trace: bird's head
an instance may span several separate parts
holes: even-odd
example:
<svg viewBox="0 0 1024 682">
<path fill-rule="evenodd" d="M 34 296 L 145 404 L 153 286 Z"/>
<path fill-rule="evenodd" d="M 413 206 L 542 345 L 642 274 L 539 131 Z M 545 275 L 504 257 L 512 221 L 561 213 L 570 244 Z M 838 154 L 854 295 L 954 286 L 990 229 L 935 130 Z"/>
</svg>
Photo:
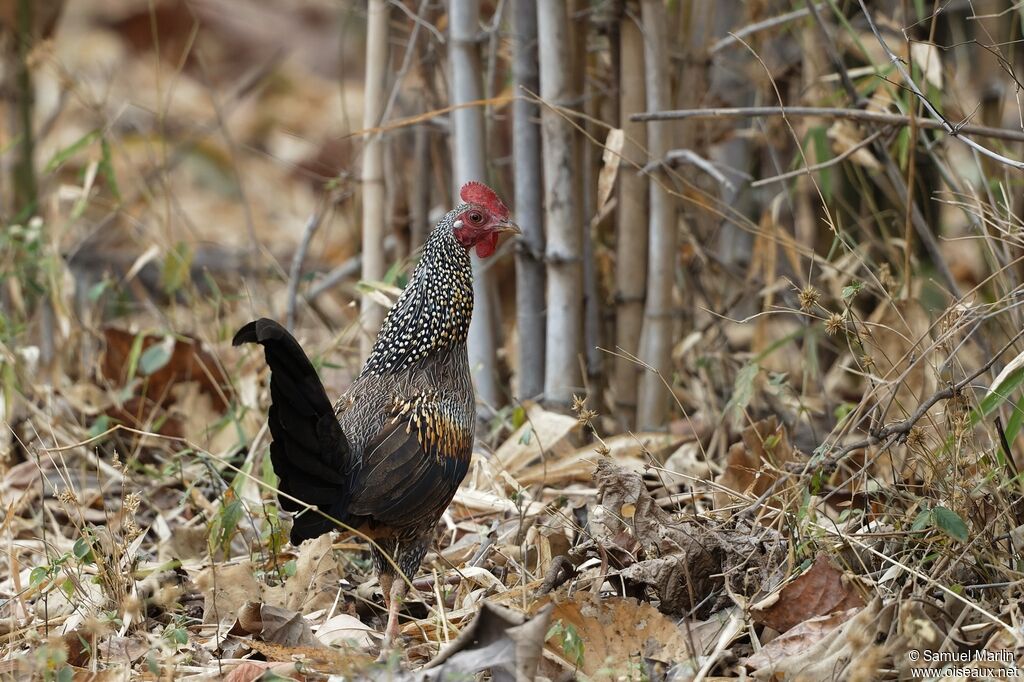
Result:
<svg viewBox="0 0 1024 682">
<path fill-rule="evenodd" d="M 460 191 L 460 197 L 464 203 L 454 210 L 453 232 L 460 244 L 467 249 L 475 247 L 478 256 L 484 258 L 494 254 L 500 234 L 507 232 L 519 235 L 520 229 L 509 217 L 509 211 L 494 191 L 482 183 L 471 181 L 463 185 Z"/>
</svg>

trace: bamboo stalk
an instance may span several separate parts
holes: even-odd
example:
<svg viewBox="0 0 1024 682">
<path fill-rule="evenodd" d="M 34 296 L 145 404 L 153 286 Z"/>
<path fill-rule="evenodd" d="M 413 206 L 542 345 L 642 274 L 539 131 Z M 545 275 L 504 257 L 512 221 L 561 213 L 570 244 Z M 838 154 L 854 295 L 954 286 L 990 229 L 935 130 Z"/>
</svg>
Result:
<svg viewBox="0 0 1024 682">
<path fill-rule="evenodd" d="M 542 200 L 539 113 L 537 104 L 522 96 L 513 102 L 513 151 L 515 163 L 515 211 L 522 233 L 517 246 L 516 270 L 517 282 L 517 326 L 519 335 L 517 373 L 519 398 L 538 397 L 544 390 L 545 350 L 545 274 L 543 261 L 545 246 Z M 534 0 L 515 0 L 512 9 L 514 56 L 513 68 L 517 94 L 522 94 L 523 89 L 533 92 L 540 90 L 537 57 L 537 8 Z"/>
<path fill-rule="evenodd" d="M 640 367 L 627 357 L 639 356 L 639 332 L 642 327 L 647 271 L 648 178 L 646 174 L 620 171 L 619 176 L 616 240 L 616 347 L 625 352 L 615 354 L 612 383 L 616 409 L 623 427 L 632 428 L 636 425 L 637 389 Z M 630 115 L 645 107 L 645 82 L 635 75 L 643 72 L 643 38 L 640 28 L 632 18 L 624 15 L 620 27 L 620 118 L 627 142 L 622 151 L 626 167 L 643 165 L 646 161 L 643 150 L 646 145 L 646 125 L 630 120 Z"/>
<path fill-rule="evenodd" d="M 567 406 L 575 392 L 580 389 L 579 355 L 582 337 L 581 260 L 582 235 L 573 183 L 574 155 L 573 127 L 553 108 L 545 107 L 541 114 L 545 196 L 548 321 L 545 364 L 545 399 L 553 405 Z M 548 0 L 538 5 L 538 25 L 541 98 L 555 105 L 567 105 L 571 98 L 569 20 L 565 0 Z"/>
<path fill-rule="evenodd" d="M 671 195 L 658 183 L 649 183 L 650 209 L 647 288 L 640 358 L 653 369 L 642 375 L 639 388 L 637 421 L 639 429 L 661 428 L 665 421 L 669 396 L 662 379 L 671 380 L 672 312 L 672 291 L 676 250 L 675 206 Z M 649 110 L 664 110 L 671 101 L 667 68 L 666 10 L 662 0 L 642 0 L 641 4 L 645 43 L 645 73 L 646 101 Z M 652 159 L 664 159 L 671 147 L 670 127 L 663 122 L 651 121 L 647 123 L 648 147 Z"/>
<path fill-rule="evenodd" d="M 361 276 L 364 281 L 380 281 L 386 273 L 384 245 L 384 236 L 386 220 L 386 192 L 384 172 L 384 148 L 380 133 L 369 133 L 366 138 L 362 162 L 362 269 Z M 368 13 L 366 60 L 366 83 L 363 128 L 379 127 L 385 104 L 387 64 L 389 51 L 388 36 L 390 7 L 387 0 L 369 0 Z M 361 339 L 361 353 L 364 358 L 369 355 L 385 313 L 384 308 L 365 293 L 361 301 L 361 320 L 364 333 Z"/>
<path fill-rule="evenodd" d="M 500 406 L 503 398 L 498 386 L 496 374 L 496 320 L 500 318 L 494 308 L 494 298 L 491 293 L 494 288 L 492 269 L 482 268 L 479 260 L 473 255 L 474 283 L 474 312 L 469 333 L 468 347 L 470 364 L 479 399 L 492 408 Z M 448 47 L 451 66 L 451 104 L 455 106 L 481 98 L 480 64 L 478 35 L 480 28 L 478 0 L 452 0 L 450 6 L 451 35 Z M 482 110 L 477 107 L 461 107 L 453 110 L 451 115 L 454 135 L 454 201 L 459 204 L 458 193 L 462 184 L 470 180 L 485 181 L 487 176 L 484 158 L 485 142 Z"/>
</svg>

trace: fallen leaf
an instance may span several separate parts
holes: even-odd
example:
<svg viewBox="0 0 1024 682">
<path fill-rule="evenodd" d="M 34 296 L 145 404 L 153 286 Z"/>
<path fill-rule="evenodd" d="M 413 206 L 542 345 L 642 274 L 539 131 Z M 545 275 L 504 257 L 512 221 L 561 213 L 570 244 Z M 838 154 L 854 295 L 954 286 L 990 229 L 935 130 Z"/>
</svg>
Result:
<svg viewBox="0 0 1024 682">
<path fill-rule="evenodd" d="M 567 438 L 579 422 L 575 418 L 545 410 L 538 405 L 533 405 L 527 410 L 525 422 L 496 450 L 492 458 L 496 468 L 503 469 L 513 476 L 535 460 L 542 457 L 569 456 L 575 449 Z"/>
<path fill-rule="evenodd" d="M 844 623 L 848 622 L 861 609 L 852 607 L 851 609 L 811 618 L 796 625 L 764 646 L 760 651 L 746 659 L 745 664 L 749 667 L 756 670 L 779 662 L 786 658 L 803 652 L 826 637 Z"/>
<path fill-rule="evenodd" d="M 599 173 L 598 179 L 597 208 L 596 213 L 600 214 L 609 200 L 615 187 L 615 182 L 620 164 L 622 151 L 625 137 L 623 129 L 613 128 L 608 131 L 602 156 L 602 167 Z"/>
<path fill-rule="evenodd" d="M 676 664 L 685 664 L 693 659 L 684 634 L 677 626 L 674 620 L 664 615 L 648 603 L 621 597 L 597 598 L 586 592 L 569 601 L 560 596 L 553 599 L 554 608 L 550 616 L 552 625 L 560 624 L 561 633 L 571 632 L 571 637 L 579 639 L 582 649 L 580 671 L 593 679 L 621 680 L 620 675 L 626 675 L 628 680 L 645 660 L 653 660 L 669 666 Z M 555 655 L 571 664 L 577 663 L 568 657 L 565 648 L 565 634 L 549 639 L 546 646 Z"/>
<path fill-rule="evenodd" d="M 263 641 L 288 647 L 300 646 L 311 647 L 319 644 L 308 622 L 301 613 L 286 608 L 253 602 L 247 602 L 239 611 L 237 623 L 245 632 L 259 636 Z"/>
<path fill-rule="evenodd" d="M 742 441 L 731 445 L 728 451 L 726 469 L 716 480 L 716 484 L 749 496 L 757 497 L 767 491 L 777 477 L 774 471 L 783 465 L 796 459 L 785 427 L 779 424 L 777 419 L 774 415 L 752 425 L 744 430 L 741 435 Z M 715 507 L 721 508 L 733 503 L 736 497 L 719 491 L 715 493 Z"/>
<path fill-rule="evenodd" d="M 828 556 L 821 553 L 810 568 L 782 587 L 778 600 L 766 609 L 751 609 L 751 616 L 755 622 L 765 625 L 783 633 L 797 625 L 813 618 L 851 609 L 858 609 L 864 607 L 864 601 L 853 583 L 845 578 L 844 572 L 834 566 Z"/>
<path fill-rule="evenodd" d="M 315 634 L 318 641 L 327 646 L 345 644 L 363 650 L 368 650 L 377 644 L 372 635 L 373 629 L 355 617 L 347 614 L 339 614 L 332 617 L 319 626 Z"/>
<path fill-rule="evenodd" d="M 483 601 L 477 615 L 453 642 L 419 672 L 402 679 L 422 681 L 431 680 L 449 680 L 469 678 L 481 671 L 488 671 L 493 682 L 509 682 L 535 679 L 552 609 L 548 606 L 540 609 L 530 618 L 520 612 Z"/>
</svg>

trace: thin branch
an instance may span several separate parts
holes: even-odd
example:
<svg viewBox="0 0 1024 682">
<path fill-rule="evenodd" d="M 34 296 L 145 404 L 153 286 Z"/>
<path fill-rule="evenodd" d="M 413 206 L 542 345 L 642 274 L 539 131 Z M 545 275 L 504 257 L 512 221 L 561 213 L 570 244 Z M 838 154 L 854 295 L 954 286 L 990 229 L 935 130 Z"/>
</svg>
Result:
<svg viewBox="0 0 1024 682">
<path fill-rule="evenodd" d="M 289 331 L 293 331 L 296 317 L 296 304 L 299 278 L 301 278 L 302 266 L 313 236 L 322 223 L 325 212 L 325 201 L 320 204 L 307 220 L 301 240 L 291 262 L 287 292 L 286 326 Z"/>
<path fill-rule="evenodd" d="M 804 8 L 779 15 L 744 27 L 715 42 L 708 51 L 712 55 L 733 44 L 739 42 L 740 39 L 757 32 L 764 30 L 805 17 L 810 13 L 810 9 Z M 817 8 L 825 7 L 825 3 L 818 3 Z"/>
<path fill-rule="evenodd" d="M 1019 169 L 1024 169 L 1024 162 L 1008 158 L 977 143 L 962 133 L 966 130 L 966 126 L 953 126 L 935 108 L 923 93 L 907 71 L 899 57 L 893 53 L 880 33 L 865 5 L 863 0 L 858 0 L 860 6 L 871 29 L 877 40 L 910 90 L 915 94 L 929 112 L 949 135 L 958 139 L 977 152 L 1007 166 Z M 923 127 L 924 121 L 920 120 L 917 124 Z"/>
<path fill-rule="evenodd" d="M 750 183 L 750 187 L 755 188 L 769 184 L 786 180 L 813 172 L 819 171 L 838 164 L 864 147 L 869 145 L 879 138 L 883 131 L 876 131 L 876 132 L 837 156 L 824 162 L 771 177 L 763 179 Z"/>
<path fill-rule="evenodd" d="M 758 106 L 752 107 L 686 109 L 636 113 L 629 118 L 634 121 L 670 120 L 681 119 L 777 117 L 814 117 L 848 119 L 887 125 L 910 126 L 911 117 L 901 114 L 845 108 L 796 106 L 786 107 Z M 953 135 L 964 133 L 1009 141 L 1024 142 L 1024 131 L 969 124 L 959 125 L 952 131 L 947 123 L 929 119 L 917 119 L 917 126 L 921 128 L 946 131 Z"/>
<path fill-rule="evenodd" d="M 960 381 L 936 392 L 920 404 L 916 410 L 906 419 L 875 430 L 866 439 L 847 445 L 828 458 L 832 462 L 836 462 L 855 450 L 862 449 L 891 438 L 890 445 L 900 438 L 907 435 L 914 426 L 925 414 L 930 408 L 940 401 L 952 398 L 980 376 L 991 369 L 999 360 L 1005 351 L 1024 336 L 1024 330 L 1021 330 L 1002 347 L 999 351 L 990 356 L 987 362 Z"/>
</svg>

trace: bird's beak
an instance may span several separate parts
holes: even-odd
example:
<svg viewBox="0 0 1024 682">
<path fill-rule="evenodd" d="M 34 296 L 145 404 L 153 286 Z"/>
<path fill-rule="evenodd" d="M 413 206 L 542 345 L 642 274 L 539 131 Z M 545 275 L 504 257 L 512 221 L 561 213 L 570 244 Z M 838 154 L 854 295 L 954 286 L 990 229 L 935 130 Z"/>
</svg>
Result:
<svg viewBox="0 0 1024 682">
<path fill-rule="evenodd" d="M 497 225 L 496 230 L 503 233 L 510 233 L 516 235 L 521 235 L 522 233 L 520 227 L 512 221 L 507 221 L 507 220 Z"/>
</svg>

